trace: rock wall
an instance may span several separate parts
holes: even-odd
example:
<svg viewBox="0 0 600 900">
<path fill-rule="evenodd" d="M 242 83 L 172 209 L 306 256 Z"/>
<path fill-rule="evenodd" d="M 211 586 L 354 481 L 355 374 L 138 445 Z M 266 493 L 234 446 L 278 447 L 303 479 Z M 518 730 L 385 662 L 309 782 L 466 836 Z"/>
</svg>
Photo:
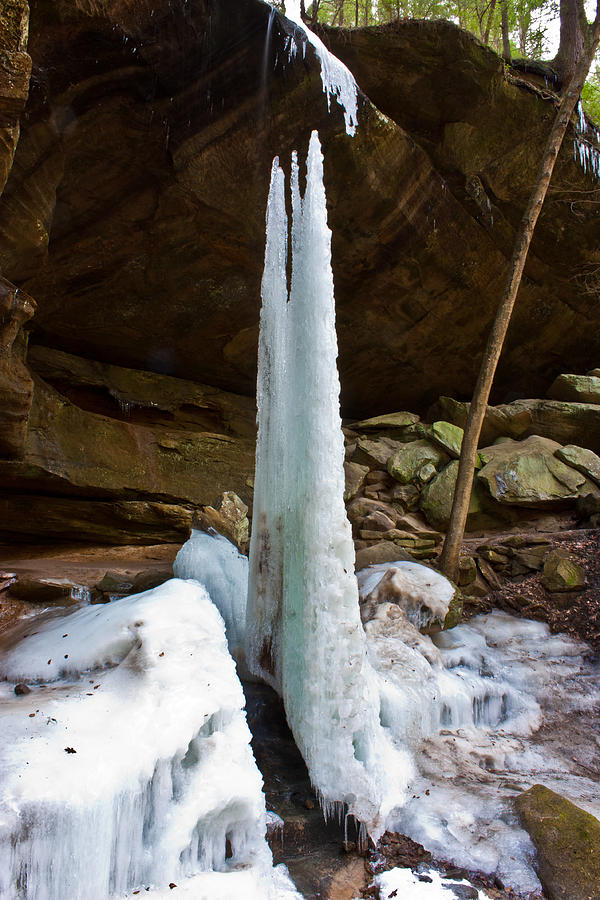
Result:
<svg viewBox="0 0 600 900">
<path fill-rule="evenodd" d="M 311 130 L 318 127 L 324 150 L 337 302 L 343 410 L 354 418 L 406 407 L 420 412 L 441 394 L 468 399 L 522 205 L 555 107 L 554 98 L 507 73 L 496 55 L 448 23 L 400 23 L 388 28 L 323 32 L 323 37 L 354 71 L 361 89 L 357 137 L 346 136 L 341 108 L 334 101 L 328 114 L 315 52 L 289 52 L 295 27 L 257 0 L 151 3 L 32 0 L 27 53 L 27 4 L 10 0 L 0 21 L 0 107 L 0 179 L 10 170 L 0 202 L 0 262 L 7 297 L 34 298 L 38 311 L 26 324 L 33 300 L 6 320 L 0 383 L 6 395 L 0 483 L 15 532 L 60 534 L 60 526 L 37 525 L 40 506 L 58 496 L 82 503 L 142 503 L 132 520 L 145 522 L 144 504 L 162 503 L 193 510 L 228 489 L 251 501 L 254 383 L 265 207 L 271 158 L 278 153 L 287 167 L 292 148 L 304 153 Z M 598 305 L 584 273 L 597 264 L 596 209 L 584 201 L 593 186 L 574 161 L 571 142 L 561 155 L 552 194 L 540 224 L 496 388 L 497 396 L 535 394 L 562 370 L 582 371 L 596 363 L 599 353 Z M 81 507 L 81 522 L 94 518 Z"/>
</svg>

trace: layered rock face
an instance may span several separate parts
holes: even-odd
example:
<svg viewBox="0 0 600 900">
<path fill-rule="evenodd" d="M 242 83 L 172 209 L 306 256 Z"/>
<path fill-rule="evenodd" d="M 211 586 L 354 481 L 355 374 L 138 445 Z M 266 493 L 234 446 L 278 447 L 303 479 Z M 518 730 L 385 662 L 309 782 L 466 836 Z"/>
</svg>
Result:
<svg viewBox="0 0 600 900">
<path fill-rule="evenodd" d="M 78 535 L 111 540 L 129 513 L 140 538 L 157 539 L 156 521 L 165 515 L 178 534 L 198 506 L 209 505 L 226 489 L 251 502 L 254 391 L 258 314 L 264 243 L 264 214 L 272 156 L 306 151 L 310 131 L 318 127 L 324 151 L 337 303 L 343 407 L 354 418 L 406 407 L 420 411 L 441 393 L 469 396 L 514 232 L 554 109 L 553 100 L 506 74 L 498 57 L 448 23 L 402 23 L 388 28 L 322 34 L 355 73 L 361 90 L 357 136 L 346 135 L 341 107 L 323 96 L 319 62 L 291 24 L 257 0 L 204 0 L 194 3 L 32 1 L 27 50 L 34 61 L 27 106 L 26 3 L 12 0 L 0 21 L 4 72 L 14 72 L 0 84 L 3 171 L 10 172 L 0 202 L 0 263 L 8 297 L 32 297 L 28 369 L 24 368 L 31 299 L 19 310 L 11 299 L 0 379 L 12 425 L 2 433 L 0 485 L 12 529 L 25 536 L 58 536 L 72 513 L 81 524 Z M 598 357 L 597 305 L 580 274 L 596 260 L 593 207 L 578 202 L 593 187 L 576 164 L 569 144 L 560 159 L 554 193 L 543 214 L 498 382 L 499 396 L 548 383 L 559 371 L 588 369 Z M 94 503 L 139 504 L 120 511 L 114 523 L 92 529 Z M 40 505 L 53 512 L 41 526 Z M 167 513 L 152 503 L 179 509 Z"/>
</svg>

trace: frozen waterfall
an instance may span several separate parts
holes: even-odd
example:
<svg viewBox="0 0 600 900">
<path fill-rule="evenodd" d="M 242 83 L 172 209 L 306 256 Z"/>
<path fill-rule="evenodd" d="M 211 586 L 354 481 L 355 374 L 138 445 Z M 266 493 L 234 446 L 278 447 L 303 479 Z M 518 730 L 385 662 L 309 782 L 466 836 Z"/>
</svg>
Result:
<svg viewBox="0 0 600 900">
<path fill-rule="evenodd" d="M 341 803 L 375 835 L 383 830 L 389 797 L 401 798 L 408 770 L 379 721 L 379 696 L 375 675 L 367 659 L 366 642 L 360 619 L 352 537 L 343 502 L 344 478 L 334 300 L 321 151 L 317 133 L 313 132 L 308 153 L 305 195 L 300 196 L 298 162 L 293 154 L 291 185 L 292 224 L 291 249 L 292 271 L 289 298 L 287 285 L 288 237 L 284 172 L 274 160 L 267 214 L 267 238 L 263 281 L 258 386 L 259 425 L 251 547 L 247 629 L 249 666 L 282 693 L 289 723 L 326 813 Z"/>
</svg>

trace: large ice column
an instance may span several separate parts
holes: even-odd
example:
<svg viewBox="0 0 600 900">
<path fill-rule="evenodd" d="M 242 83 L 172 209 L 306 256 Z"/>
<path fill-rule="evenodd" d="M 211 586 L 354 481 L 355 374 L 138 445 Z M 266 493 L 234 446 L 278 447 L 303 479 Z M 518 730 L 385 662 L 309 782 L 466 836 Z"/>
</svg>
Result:
<svg viewBox="0 0 600 900">
<path fill-rule="evenodd" d="M 248 663 L 251 670 L 262 677 L 277 690 L 281 688 L 280 649 L 280 630 L 283 599 L 283 533 L 286 511 L 285 493 L 286 451 L 289 440 L 286 418 L 286 395 L 288 327 L 287 305 L 288 297 L 287 281 L 288 235 L 284 174 L 276 157 L 273 162 L 266 220 L 267 232 L 262 292 L 257 388 L 258 428 L 250 556 L 250 570 L 246 629 Z"/>
<path fill-rule="evenodd" d="M 389 786 L 389 772 L 395 768 L 399 782 L 404 778 L 401 761 L 389 759 L 394 752 L 379 722 L 379 697 L 375 676 L 367 660 L 366 643 L 360 619 L 352 537 L 343 502 L 344 478 L 344 451 L 339 410 L 339 379 L 336 366 L 337 346 L 329 229 L 327 223 L 322 158 L 317 132 L 313 132 L 309 146 L 305 196 L 301 197 L 295 155 L 292 166 L 292 274 L 290 296 L 287 300 L 287 221 L 283 172 L 275 160 L 268 207 L 258 386 L 259 426 L 248 617 L 250 666 L 267 678 L 282 692 L 288 720 L 325 809 L 342 802 L 374 834 L 382 829 Z M 403 793 L 398 782 L 393 793 L 397 800 Z"/>
<path fill-rule="evenodd" d="M 40 625 L 2 658 L 0 669 L 0 799 L 0 897 L 15 900 L 108 900 L 133 890 L 168 891 L 169 884 L 194 885 L 194 898 L 241 897 L 256 900 L 300 899 L 282 874 L 274 872 L 265 838 L 265 811 L 261 777 L 249 747 L 250 735 L 243 712 L 244 698 L 225 640 L 223 621 L 202 585 L 175 579 L 151 591 L 102 606 L 88 606 Z M 15 697 L 14 682 L 28 682 L 31 693 Z"/>
</svg>

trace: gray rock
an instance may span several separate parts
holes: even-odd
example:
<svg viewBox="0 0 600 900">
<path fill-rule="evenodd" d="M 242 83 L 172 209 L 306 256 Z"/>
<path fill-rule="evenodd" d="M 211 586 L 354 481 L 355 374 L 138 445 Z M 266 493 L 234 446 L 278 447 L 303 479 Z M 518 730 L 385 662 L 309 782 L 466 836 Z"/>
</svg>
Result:
<svg viewBox="0 0 600 900">
<path fill-rule="evenodd" d="M 598 485 L 600 485 L 600 458 L 593 451 L 574 445 L 567 445 L 555 451 L 555 456 L 561 461 L 575 469 L 589 478 Z"/>
<path fill-rule="evenodd" d="M 561 549 L 556 549 L 549 552 L 545 558 L 541 582 L 548 591 L 553 592 L 580 591 L 585 587 L 586 583 L 584 570 L 579 563 L 574 560 L 568 552 Z"/>
<path fill-rule="evenodd" d="M 439 470 L 448 462 L 449 458 L 445 452 L 428 440 L 419 440 L 403 445 L 389 459 L 387 463 L 387 470 L 396 480 L 405 485 L 416 481 L 424 467 L 431 465 L 435 470 Z"/>
<path fill-rule="evenodd" d="M 549 398 L 561 401 L 584 403 L 600 404 L 600 377 L 588 375 L 586 376 L 571 374 L 564 374 L 557 377 L 547 392 Z"/>
<path fill-rule="evenodd" d="M 379 563 L 401 561 L 414 561 L 414 557 L 408 552 L 391 541 L 382 541 L 378 543 L 360 550 L 356 553 L 355 570 L 358 571 L 370 565 Z"/>
<path fill-rule="evenodd" d="M 344 501 L 348 501 L 352 499 L 357 495 L 364 483 L 366 477 L 369 472 L 369 468 L 358 463 L 350 461 L 344 461 L 345 480 Z"/>
<path fill-rule="evenodd" d="M 561 448 L 556 442 L 537 436 L 532 436 L 523 441 L 512 441 L 486 448 L 479 452 L 484 464 L 478 475 L 478 480 L 486 485 L 491 496 L 501 504 L 540 508 L 559 505 L 572 505 L 578 494 L 578 490 L 585 480 L 582 475 L 556 458 L 554 453 Z"/>
</svg>

